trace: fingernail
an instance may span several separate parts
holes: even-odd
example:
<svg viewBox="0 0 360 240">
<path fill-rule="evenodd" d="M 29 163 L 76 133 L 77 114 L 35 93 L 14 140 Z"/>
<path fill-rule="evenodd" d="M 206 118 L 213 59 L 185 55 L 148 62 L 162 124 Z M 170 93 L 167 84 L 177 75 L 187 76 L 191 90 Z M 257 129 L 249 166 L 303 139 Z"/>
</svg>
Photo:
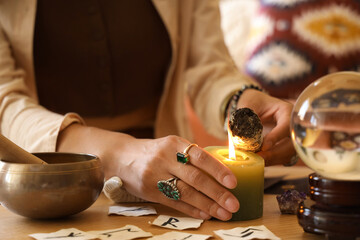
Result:
<svg viewBox="0 0 360 240">
<path fill-rule="evenodd" d="M 265 151 L 266 151 L 272 148 L 273 144 L 271 141 L 268 141 L 264 142 L 264 143 L 262 147 L 262 150 Z"/>
<path fill-rule="evenodd" d="M 237 184 L 237 180 L 236 180 L 235 176 L 231 175 L 226 175 L 223 179 L 223 185 L 228 188 L 231 189 L 235 188 Z"/>
<path fill-rule="evenodd" d="M 210 219 L 211 216 L 208 214 L 202 211 L 200 211 L 200 215 L 201 219 L 207 220 L 205 219 Z"/>
<path fill-rule="evenodd" d="M 239 207 L 239 201 L 236 199 L 232 197 L 228 198 L 225 202 L 225 206 L 227 210 L 233 213 L 237 211 L 238 211 Z"/>
<path fill-rule="evenodd" d="M 223 220 L 227 220 L 231 218 L 232 214 L 229 212 L 222 208 L 218 208 L 217 213 L 219 219 Z"/>
</svg>

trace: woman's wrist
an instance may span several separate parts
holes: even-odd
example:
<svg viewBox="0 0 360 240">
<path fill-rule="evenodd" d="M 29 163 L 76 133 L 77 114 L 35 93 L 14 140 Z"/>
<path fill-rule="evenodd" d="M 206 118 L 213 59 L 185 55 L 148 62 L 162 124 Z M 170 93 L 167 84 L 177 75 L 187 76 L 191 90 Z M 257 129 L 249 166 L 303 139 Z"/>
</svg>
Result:
<svg viewBox="0 0 360 240">
<path fill-rule="evenodd" d="M 236 90 L 232 92 L 224 99 L 224 100 L 221 106 L 220 111 L 222 118 L 222 122 L 225 123 L 228 110 L 229 106 L 230 103 L 234 95 L 235 94 L 240 90 Z"/>
<path fill-rule="evenodd" d="M 77 128 L 81 128 L 85 127 L 81 124 L 77 123 L 72 123 L 65 128 L 60 131 L 57 138 L 56 149 L 56 151 L 61 152 L 67 152 L 69 151 L 68 146 L 74 146 L 73 143 L 73 141 L 77 141 L 77 139 L 75 139 L 71 136 L 78 136 L 78 134 L 73 134 L 75 130 L 76 132 L 78 131 Z"/>
</svg>

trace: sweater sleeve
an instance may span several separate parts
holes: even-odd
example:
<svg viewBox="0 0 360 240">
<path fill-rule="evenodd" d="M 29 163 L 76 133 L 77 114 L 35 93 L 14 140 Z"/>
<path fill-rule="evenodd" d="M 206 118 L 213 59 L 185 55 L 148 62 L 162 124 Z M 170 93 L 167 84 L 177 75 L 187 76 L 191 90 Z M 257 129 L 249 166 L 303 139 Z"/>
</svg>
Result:
<svg viewBox="0 0 360 240">
<path fill-rule="evenodd" d="M 13 57 L 11 46 L 0 25 L 0 130 L 3 135 L 21 147 L 31 152 L 55 151 L 57 138 L 60 131 L 75 122 L 85 124 L 81 117 L 74 113 L 69 113 L 63 116 L 49 111 L 37 103 L 37 100 L 31 97 L 30 91 L 25 83 L 26 74 L 24 70 L 18 67 Z"/>
<path fill-rule="evenodd" d="M 218 1 L 214 0 L 199 0 L 195 2 L 193 16 L 193 28 L 191 32 L 191 39 L 188 63 L 186 72 L 187 90 L 191 103 L 196 113 L 208 132 L 212 135 L 222 139 L 227 137 L 223 129 L 223 114 L 221 107 L 230 94 L 248 84 L 258 85 L 255 82 L 243 74 L 239 72 L 231 57 L 225 44 L 222 31 L 220 25 L 220 14 Z"/>
</svg>

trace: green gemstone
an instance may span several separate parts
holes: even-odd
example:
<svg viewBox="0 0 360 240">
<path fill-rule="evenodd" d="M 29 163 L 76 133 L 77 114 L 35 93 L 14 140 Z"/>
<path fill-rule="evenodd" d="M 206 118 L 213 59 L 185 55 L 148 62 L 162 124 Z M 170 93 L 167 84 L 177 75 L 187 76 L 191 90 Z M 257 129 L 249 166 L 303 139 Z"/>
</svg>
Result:
<svg viewBox="0 0 360 240">
<path fill-rule="evenodd" d="M 177 193 L 173 193 L 172 196 L 173 199 L 175 200 L 179 200 L 179 195 Z"/>
<path fill-rule="evenodd" d="M 177 189 L 176 186 L 172 185 L 170 182 L 166 181 L 159 181 L 157 184 L 159 190 L 167 197 L 174 200 L 179 200 L 180 198 L 180 194 Z"/>
<path fill-rule="evenodd" d="M 189 155 L 184 153 L 178 152 L 177 153 L 177 161 L 183 164 L 186 164 L 189 160 Z"/>
</svg>

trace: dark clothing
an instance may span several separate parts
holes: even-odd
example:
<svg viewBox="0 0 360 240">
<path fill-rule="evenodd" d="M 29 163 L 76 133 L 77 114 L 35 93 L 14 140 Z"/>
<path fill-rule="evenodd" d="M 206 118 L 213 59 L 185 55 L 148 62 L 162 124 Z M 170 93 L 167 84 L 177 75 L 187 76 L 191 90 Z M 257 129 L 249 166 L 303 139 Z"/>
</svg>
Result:
<svg viewBox="0 0 360 240">
<path fill-rule="evenodd" d="M 151 1 L 147 0 L 126 1 L 118 0 L 79 0 L 75 1 L 51 0 L 38 0 L 35 28 L 34 43 L 35 76 L 40 104 L 53 111 L 63 114 L 69 112 L 75 112 L 85 117 L 114 116 L 130 112 L 144 105 L 144 103 L 158 99 L 162 92 L 165 78 L 171 58 L 171 46 L 169 36 L 161 19 Z"/>
</svg>

